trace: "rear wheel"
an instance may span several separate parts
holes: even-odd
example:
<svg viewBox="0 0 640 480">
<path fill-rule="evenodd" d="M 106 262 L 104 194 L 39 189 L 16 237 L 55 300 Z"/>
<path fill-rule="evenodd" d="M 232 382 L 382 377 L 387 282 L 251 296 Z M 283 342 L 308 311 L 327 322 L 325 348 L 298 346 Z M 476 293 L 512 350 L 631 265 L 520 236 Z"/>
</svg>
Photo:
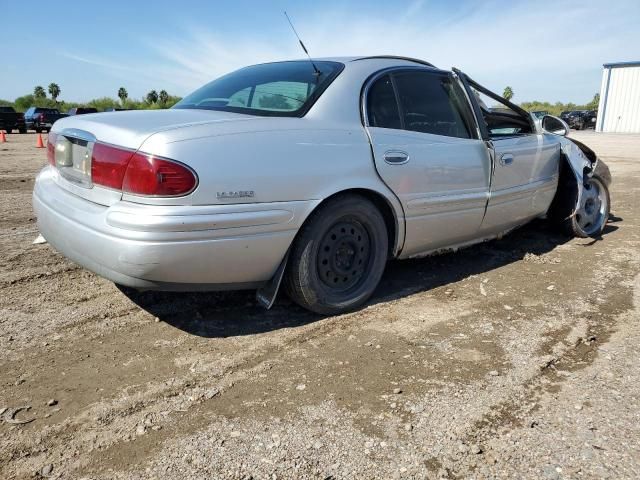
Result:
<svg viewBox="0 0 640 480">
<path fill-rule="evenodd" d="M 21 134 L 25 134 L 27 133 L 27 129 L 25 128 L 21 128 L 20 130 L 19 128 L 19 133 Z"/>
<path fill-rule="evenodd" d="M 36 133 L 41 133 L 42 131 L 42 129 L 40 128 L 35 128 Z"/>
<path fill-rule="evenodd" d="M 379 211 L 370 201 L 360 195 L 350 194 L 331 199 L 310 217 L 300 231 L 293 245 L 285 278 L 285 287 L 291 299 L 303 307 L 320 314 L 337 314 L 352 310 L 362 305 L 373 293 L 379 282 L 385 267 L 388 254 L 388 237 L 384 219 Z"/>
<path fill-rule="evenodd" d="M 4 129 L 7 135 L 8 134 L 12 132 L 12 129 L 11 129 L 7 127 L 5 128 Z"/>
</svg>

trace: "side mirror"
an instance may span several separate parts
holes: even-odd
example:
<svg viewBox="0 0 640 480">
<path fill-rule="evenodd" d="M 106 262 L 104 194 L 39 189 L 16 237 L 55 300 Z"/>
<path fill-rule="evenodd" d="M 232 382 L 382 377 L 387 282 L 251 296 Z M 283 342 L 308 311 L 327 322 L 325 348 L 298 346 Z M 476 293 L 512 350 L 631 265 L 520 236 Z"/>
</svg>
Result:
<svg viewBox="0 0 640 480">
<path fill-rule="evenodd" d="M 569 132 L 569 126 L 561 119 L 557 117 L 550 115 L 545 115 L 542 119 L 541 123 L 542 129 L 546 132 L 553 134 L 562 136 L 566 136 Z"/>
</svg>

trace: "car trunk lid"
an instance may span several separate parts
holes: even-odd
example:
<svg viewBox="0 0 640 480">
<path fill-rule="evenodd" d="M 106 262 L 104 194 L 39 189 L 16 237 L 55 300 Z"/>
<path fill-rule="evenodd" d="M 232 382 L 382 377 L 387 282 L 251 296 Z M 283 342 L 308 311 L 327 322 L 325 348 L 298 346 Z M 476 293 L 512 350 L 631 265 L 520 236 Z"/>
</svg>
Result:
<svg viewBox="0 0 640 480">
<path fill-rule="evenodd" d="M 90 132 L 98 141 L 134 150 L 138 149 L 145 139 L 154 133 L 201 124 L 246 121 L 255 117 L 227 112 L 208 110 L 184 109 L 167 109 L 165 110 L 139 110 L 116 112 L 105 112 L 69 117 L 60 120 L 55 124 L 54 131 L 59 131 L 68 128 Z"/>
<path fill-rule="evenodd" d="M 226 124 L 253 120 L 257 117 L 226 112 L 207 110 L 177 109 L 169 110 L 114 112 L 90 114 L 65 118 L 55 123 L 48 148 L 53 150 L 58 174 L 56 180 L 59 186 L 90 201 L 104 205 L 112 205 L 122 198 L 122 191 L 93 184 L 91 170 L 93 150 L 97 142 L 114 146 L 135 153 L 148 137 L 161 132 L 197 125 L 205 125 Z M 178 202 L 182 200 L 173 199 Z"/>
</svg>

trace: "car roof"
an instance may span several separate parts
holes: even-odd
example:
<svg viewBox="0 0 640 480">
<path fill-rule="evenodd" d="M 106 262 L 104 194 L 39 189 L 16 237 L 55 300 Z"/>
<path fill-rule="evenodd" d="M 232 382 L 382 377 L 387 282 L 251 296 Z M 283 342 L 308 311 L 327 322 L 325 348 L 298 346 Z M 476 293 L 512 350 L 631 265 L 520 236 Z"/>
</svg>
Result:
<svg viewBox="0 0 640 480">
<path fill-rule="evenodd" d="M 373 55 L 371 56 L 348 56 L 326 57 L 315 57 L 311 59 L 314 61 L 326 61 L 343 63 L 346 67 L 350 63 L 363 61 L 380 62 L 391 60 L 397 60 L 401 62 L 411 63 L 437 69 L 434 65 L 427 61 L 410 57 L 391 55 Z M 297 58 L 299 59 L 284 60 L 282 61 L 308 61 L 308 58 Z M 268 62 L 271 63 L 281 63 L 279 62 Z"/>
</svg>

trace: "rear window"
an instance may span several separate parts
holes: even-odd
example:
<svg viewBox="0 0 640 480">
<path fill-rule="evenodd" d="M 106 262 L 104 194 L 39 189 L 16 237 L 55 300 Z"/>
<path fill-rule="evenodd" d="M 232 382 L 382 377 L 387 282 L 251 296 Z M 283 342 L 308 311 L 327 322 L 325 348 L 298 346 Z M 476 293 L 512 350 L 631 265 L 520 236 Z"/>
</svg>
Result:
<svg viewBox="0 0 640 480">
<path fill-rule="evenodd" d="M 316 61 L 317 73 L 310 61 L 292 61 L 257 65 L 243 68 L 219 78 L 202 87 L 184 98 L 171 108 L 180 109 L 208 109 L 269 116 L 301 116 L 306 112 L 344 67 L 342 63 L 322 61 Z"/>
<path fill-rule="evenodd" d="M 55 114 L 59 114 L 59 112 L 57 109 L 43 108 L 38 107 L 35 110 L 36 113 L 44 113 Z"/>
</svg>

